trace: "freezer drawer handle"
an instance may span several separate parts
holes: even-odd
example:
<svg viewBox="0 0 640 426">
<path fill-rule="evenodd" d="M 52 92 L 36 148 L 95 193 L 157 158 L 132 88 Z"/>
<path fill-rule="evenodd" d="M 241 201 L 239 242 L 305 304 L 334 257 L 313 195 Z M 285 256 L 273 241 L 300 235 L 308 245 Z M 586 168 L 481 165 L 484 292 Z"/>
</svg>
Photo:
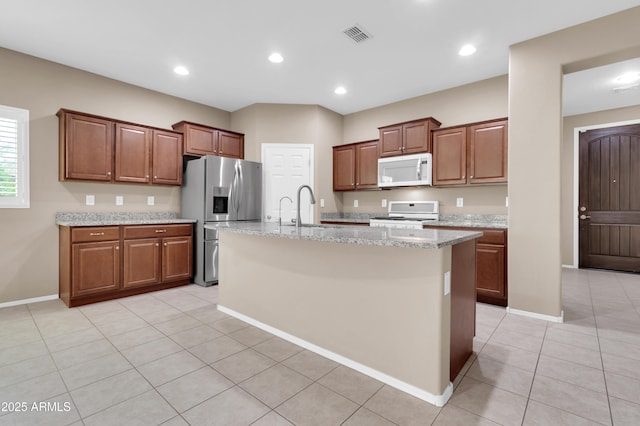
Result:
<svg viewBox="0 0 640 426">
<path fill-rule="evenodd" d="M 165 233 L 168 231 L 165 229 L 158 229 L 154 231 L 157 233 Z"/>
<path fill-rule="evenodd" d="M 103 236 L 104 234 L 104 232 L 92 232 L 88 235 L 93 236 Z"/>
</svg>

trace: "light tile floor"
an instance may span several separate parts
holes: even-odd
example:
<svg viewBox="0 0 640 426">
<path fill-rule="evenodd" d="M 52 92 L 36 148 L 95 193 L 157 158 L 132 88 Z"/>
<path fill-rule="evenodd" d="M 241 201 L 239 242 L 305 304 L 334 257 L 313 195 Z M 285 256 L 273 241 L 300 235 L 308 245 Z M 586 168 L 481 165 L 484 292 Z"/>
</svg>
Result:
<svg viewBox="0 0 640 426">
<path fill-rule="evenodd" d="M 565 270 L 563 274 L 564 323 L 558 324 L 506 314 L 503 308 L 477 304 L 477 333 L 473 355 L 454 384 L 456 391 L 442 410 L 215 310 L 218 289 L 189 286 L 72 309 L 68 309 L 60 300 L 0 309 L 0 425 L 212 425 L 471 425 L 640 424 L 640 276 L 599 271 Z"/>
</svg>

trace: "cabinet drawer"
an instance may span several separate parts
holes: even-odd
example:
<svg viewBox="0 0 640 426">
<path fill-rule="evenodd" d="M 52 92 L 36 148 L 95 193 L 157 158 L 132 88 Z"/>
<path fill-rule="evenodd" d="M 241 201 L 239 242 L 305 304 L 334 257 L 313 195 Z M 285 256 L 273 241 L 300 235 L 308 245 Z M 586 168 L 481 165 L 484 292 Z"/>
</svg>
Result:
<svg viewBox="0 0 640 426">
<path fill-rule="evenodd" d="M 192 230 L 192 224 L 179 224 L 175 225 L 152 225 L 130 226 L 124 226 L 124 239 L 150 238 L 155 237 L 191 236 Z"/>
<path fill-rule="evenodd" d="M 109 227 L 74 227 L 71 231 L 71 243 L 81 242 L 106 241 L 119 239 L 119 226 L 111 226 Z"/>
<path fill-rule="evenodd" d="M 504 230 L 487 230 L 485 229 L 481 231 L 485 234 L 477 240 L 478 243 L 493 244 L 506 244 L 506 236 Z"/>
</svg>

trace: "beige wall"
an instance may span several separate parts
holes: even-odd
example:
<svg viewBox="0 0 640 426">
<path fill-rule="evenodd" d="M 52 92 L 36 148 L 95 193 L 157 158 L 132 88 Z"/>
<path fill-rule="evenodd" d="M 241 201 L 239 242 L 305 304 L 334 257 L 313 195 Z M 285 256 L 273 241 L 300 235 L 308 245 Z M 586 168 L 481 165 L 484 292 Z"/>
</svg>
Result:
<svg viewBox="0 0 640 426">
<path fill-rule="evenodd" d="M 325 207 L 321 210 L 319 201 L 315 204 L 314 220 L 319 223 L 320 211 L 334 212 L 340 209 L 341 198 L 333 193 L 332 186 L 332 146 L 340 144 L 342 136 L 342 116 L 325 108 L 315 105 L 259 104 L 255 104 L 231 113 L 231 120 L 232 126 L 245 133 L 245 159 L 261 162 L 261 146 L 265 143 L 300 144 L 314 144 L 314 182 L 312 186 L 317 200 L 325 199 Z M 291 194 L 294 201 L 296 194 Z"/>
<path fill-rule="evenodd" d="M 577 215 L 574 209 L 574 185 L 576 185 L 574 178 L 575 173 L 574 166 L 575 153 L 574 148 L 574 129 L 579 128 L 635 120 L 640 122 L 640 105 L 631 107 L 616 109 L 592 113 L 564 117 L 561 158 L 562 169 L 561 174 L 561 250 L 563 265 L 574 265 L 574 245 L 574 241 L 577 237 L 574 233 L 574 221 Z"/>
<path fill-rule="evenodd" d="M 508 247 L 509 265 L 509 304 L 510 308 L 556 317 L 561 315 L 561 181 L 562 111 L 562 68 L 570 69 L 575 64 L 583 64 L 600 57 L 616 56 L 616 60 L 640 56 L 640 6 L 626 11 L 512 46 L 510 50 L 509 93 L 509 235 Z"/>
<path fill-rule="evenodd" d="M 8 50 L 0 48 L 0 67 L 2 74 L 0 81 L 0 103 L 30 110 L 30 209 L 0 209 L 0 231 L 2 246 L 0 253 L 0 303 L 57 294 L 58 290 L 58 235 L 54 220 L 56 211 L 179 211 L 179 188 L 169 187 L 68 182 L 58 182 L 58 120 L 55 115 L 60 107 L 170 129 L 172 124 L 183 119 L 226 128 L 230 127 L 230 113 L 158 93 Z M 96 205 L 91 207 L 84 206 L 85 194 L 96 195 Z M 122 195 L 126 204 L 122 207 L 115 207 L 115 195 Z M 155 207 L 146 206 L 147 195 L 155 196 Z"/>
<path fill-rule="evenodd" d="M 504 117 L 508 116 L 508 78 L 506 75 L 386 105 L 345 116 L 344 121 L 343 144 L 379 138 L 378 127 L 430 116 L 441 122 L 444 127 Z M 381 207 L 381 199 L 394 200 L 440 200 L 441 212 L 448 214 L 507 214 L 506 201 L 507 185 L 447 188 L 398 189 L 381 191 L 352 191 L 338 194 L 346 212 L 385 212 L 386 208 Z M 456 200 L 459 196 L 463 198 L 464 206 L 460 208 L 456 207 Z M 354 208 L 354 200 L 358 200 L 359 207 Z"/>
</svg>

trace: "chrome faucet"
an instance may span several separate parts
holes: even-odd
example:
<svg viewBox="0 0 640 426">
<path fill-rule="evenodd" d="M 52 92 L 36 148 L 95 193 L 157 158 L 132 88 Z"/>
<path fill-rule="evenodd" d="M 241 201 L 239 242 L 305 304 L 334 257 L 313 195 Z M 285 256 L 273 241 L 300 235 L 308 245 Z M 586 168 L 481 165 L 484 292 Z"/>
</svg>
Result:
<svg viewBox="0 0 640 426">
<path fill-rule="evenodd" d="M 309 191 L 311 199 L 310 203 L 314 205 L 316 201 L 313 192 L 312 188 L 308 185 L 302 185 L 298 188 L 297 195 L 297 215 L 295 225 L 296 223 L 296 227 L 298 227 L 302 224 L 301 215 L 300 202 L 300 198 L 302 189 L 307 188 Z"/>
<path fill-rule="evenodd" d="M 282 202 L 284 199 L 288 199 L 293 205 L 293 201 L 290 197 L 286 196 L 284 196 L 280 198 L 279 205 L 279 224 L 281 227 L 282 223 Z"/>
</svg>

